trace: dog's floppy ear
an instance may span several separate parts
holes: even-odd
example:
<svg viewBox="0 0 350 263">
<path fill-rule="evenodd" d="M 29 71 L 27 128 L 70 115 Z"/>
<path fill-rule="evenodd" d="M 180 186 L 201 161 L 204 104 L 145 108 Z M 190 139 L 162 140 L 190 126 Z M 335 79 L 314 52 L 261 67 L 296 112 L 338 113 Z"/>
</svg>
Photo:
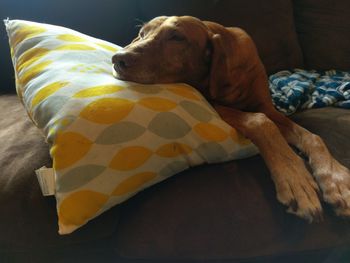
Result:
<svg viewBox="0 0 350 263">
<path fill-rule="evenodd" d="M 211 62 L 209 82 L 209 93 L 211 98 L 215 99 L 219 97 L 221 92 L 219 91 L 224 91 L 227 86 L 231 85 L 229 73 L 231 68 L 232 48 L 229 43 L 225 43 L 225 41 L 222 36 L 223 35 L 217 34 L 213 34 L 210 36 L 211 46 Z"/>
</svg>

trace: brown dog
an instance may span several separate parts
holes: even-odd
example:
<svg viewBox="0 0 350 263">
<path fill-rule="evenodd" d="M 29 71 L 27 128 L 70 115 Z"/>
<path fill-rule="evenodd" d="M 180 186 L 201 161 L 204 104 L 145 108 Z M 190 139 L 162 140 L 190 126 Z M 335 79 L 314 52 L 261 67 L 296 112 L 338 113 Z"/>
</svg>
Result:
<svg viewBox="0 0 350 263">
<path fill-rule="evenodd" d="M 267 76 L 252 39 L 241 28 L 227 28 L 212 22 L 202 21 L 196 18 L 187 16 L 179 17 L 168 17 L 162 16 L 154 19 L 144 25 L 141 29 L 137 38 L 131 43 L 112 57 L 116 78 L 143 83 L 166 83 L 181 82 L 189 84 L 198 89 L 212 104 L 223 119 L 252 141 L 257 146 L 269 169 L 276 187 L 278 200 L 288 207 L 288 212 L 293 213 L 311 222 L 320 220 L 322 216 L 322 208 L 318 197 L 319 185 L 322 191 L 324 200 L 333 205 L 337 214 L 344 216 L 350 216 L 350 171 L 334 159 L 330 154 L 321 138 L 296 124 L 275 110 L 269 93 Z M 307 156 L 312 169 L 314 178 L 309 173 L 300 157 L 292 150 L 288 144 L 293 145 Z"/>
</svg>

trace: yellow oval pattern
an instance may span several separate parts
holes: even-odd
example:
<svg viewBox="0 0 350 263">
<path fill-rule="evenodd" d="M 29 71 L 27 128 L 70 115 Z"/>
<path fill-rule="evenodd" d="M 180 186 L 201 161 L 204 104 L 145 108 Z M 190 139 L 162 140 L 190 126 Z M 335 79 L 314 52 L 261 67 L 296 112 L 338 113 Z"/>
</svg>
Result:
<svg viewBox="0 0 350 263">
<path fill-rule="evenodd" d="M 80 91 L 73 96 L 75 98 L 85 98 L 103 95 L 106 94 L 111 94 L 123 89 L 123 87 L 122 86 L 112 85 L 102 85 L 100 86 L 91 87 Z"/>
<path fill-rule="evenodd" d="M 61 133 L 58 133 L 50 152 L 53 159 L 53 166 L 55 170 L 60 170 L 68 167 L 83 158 L 90 149 L 92 145 L 92 142 L 81 134 L 73 132 L 65 132 Z"/>
<path fill-rule="evenodd" d="M 92 217 L 101 209 L 108 200 L 109 196 L 104 194 L 88 190 L 82 190 L 71 194 L 63 200 L 60 204 L 58 208 L 58 215 L 60 223 L 67 226 L 80 226 L 87 222 Z"/>
<path fill-rule="evenodd" d="M 183 86 L 171 86 L 173 87 L 169 87 L 168 90 L 171 91 L 171 92 L 183 97 L 194 100 L 199 100 L 199 98 L 194 92 L 190 90 L 190 88 Z"/>
<path fill-rule="evenodd" d="M 54 93 L 60 89 L 64 87 L 70 83 L 68 82 L 63 82 L 59 81 L 50 84 L 44 87 L 37 92 L 32 101 L 31 107 L 33 108 L 34 107 L 46 98 Z"/>
<path fill-rule="evenodd" d="M 147 97 L 142 99 L 137 102 L 143 106 L 155 111 L 163 112 L 168 111 L 176 107 L 177 105 L 176 103 L 170 100 L 158 97 Z"/>
<path fill-rule="evenodd" d="M 86 40 L 82 37 L 76 35 L 68 34 L 62 34 L 57 36 L 57 39 L 64 41 L 73 42 L 82 42 Z"/>
<path fill-rule="evenodd" d="M 231 136 L 232 140 L 241 145 L 246 145 L 251 144 L 251 141 L 245 137 L 235 129 L 233 129 L 235 128 L 231 129 L 230 134 L 230 138 Z"/>
<path fill-rule="evenodd" d="M 44 71 L 53 61 L 52 61 L 48 60 L 50 61 L 45 61 L 29 68 L 23 75 L 19 77 L 19 84 L 23 86 L 25 85 L 32 79 Z"/>
<path fill-rule="evenodd" d="M 157 174 L 153 172 L 144 172 L 132 176 L 127 179 L 119 184 L 114 190 L 111 195 L 118 196 L 119 196 L 136 191 L 145 184 L 150 181 L 157 177 Z"/>
<path fill-rule="evenodd" d="M 131 170 L 139 167 L 142 165 L 151 157 L 152 153 L 150 150 L 144 147 L 138 146 L 130 146 L 132 147 L 127 147 L 120 150 L 113 158 L 109 165 L 110 168 L 123 171 Z"/>
<path fill-rule="evenodd" d="M 11 45 L 10 49 L 11 59 L 14 55 L 14 50 L 12 46 Z"/>
<path fill-rule="evenodd" d="M 87 50 L 95 50 L 95 48 L 87 45 L 81 44 L 67 44 L 60 46 L 55 49 L 52 50 L 56 50 L 59 51 L 64 50 L 78 50 L 82 51 Z"/>
<path fill-rule="evenodd" d="M 165 157 L 170 158 L 175 157 L 179 155 L 188 154 L 192 152 L 192 151 L 191 147 L 185 144 L 175 142 L 173 143 L 163 145 L 156 150 L 156 154 L 162 157 Z"/>
<path fill-rule="evenodd" d="M 215 125 L 208 123 L 199 123 L 194 126 L 193 129 L 200 137 L 209 141 L 213 141 L 217 142 L 220 141 L 225 141 L 223 140 L 227 139 L 228 135 L 223 129 Z"/>
<path fill-rule="evenodd" d="M 80 113 L 80 117 L 84 118 L 92 122 L 103 124 L 111 124 L 119 121 L 125 117 L 130 113 L 134 106 L 133 102 L 129 100 L 116 98 L 103 98 L 92 102 L 85 107 Z"/>
</svg>

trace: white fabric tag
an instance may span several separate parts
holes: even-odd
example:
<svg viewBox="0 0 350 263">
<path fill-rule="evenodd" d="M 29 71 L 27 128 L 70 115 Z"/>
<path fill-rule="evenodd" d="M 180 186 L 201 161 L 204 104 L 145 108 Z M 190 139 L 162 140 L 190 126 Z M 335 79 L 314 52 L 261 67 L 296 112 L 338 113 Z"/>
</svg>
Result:
<svg viewBox="0 0 350 263">
<path fill-rule="evenodd" d="M 48 168 L 44 166 L 35 171 L 40 186 L 42 191 L 42 194 L 45 196 L 50 196 L 55 195 L 55 174 L 53 169 L 52 168 Z"/>
</svg>

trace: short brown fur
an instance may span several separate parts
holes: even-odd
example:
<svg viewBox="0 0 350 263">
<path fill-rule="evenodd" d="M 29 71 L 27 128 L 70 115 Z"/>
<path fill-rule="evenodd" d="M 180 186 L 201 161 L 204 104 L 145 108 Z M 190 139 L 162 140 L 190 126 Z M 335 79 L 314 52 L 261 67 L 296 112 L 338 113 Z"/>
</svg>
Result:
<svg viewBox="0 0 350 263">
<path fill-rule="evenodd" d="M 259 57 L 254 43 L 248 34 L 242 29 L 233 27 L 228 28 L 214 22 L 202 21 L 196 18 L 188 16 L 178 17 L 168 17 L 162 16 L 152 20 L 143 26 L 138 37 L 130 44 L 116 54 L 112 59 L 114 64 L 116 78 L 143 83 L 161 83 L 182 82 L 190 84 L 199 90 L 212 104 L 224 120 L 251 140 L 257 146 L 269 169 L 276 187 L 277 197 L 279 201 L 288 207 L 287 211 L 310 221 L 319 221 L 322 217 L 322 209 L 318 195 L 322 192 L 325 201 L 333 205 L 337 214 L 343 216 L 350 216 L 350 171 L 332 157 L 321 138 L 301 127 L 277 111 L 273 106 L 268 87 L 268 80 L 264 67 Z M 307 170 L 302 159 L 293 151 L 289 144 L 294 146 L 307 156 L 313 172 L 313 177 Z"/>
</svg>

